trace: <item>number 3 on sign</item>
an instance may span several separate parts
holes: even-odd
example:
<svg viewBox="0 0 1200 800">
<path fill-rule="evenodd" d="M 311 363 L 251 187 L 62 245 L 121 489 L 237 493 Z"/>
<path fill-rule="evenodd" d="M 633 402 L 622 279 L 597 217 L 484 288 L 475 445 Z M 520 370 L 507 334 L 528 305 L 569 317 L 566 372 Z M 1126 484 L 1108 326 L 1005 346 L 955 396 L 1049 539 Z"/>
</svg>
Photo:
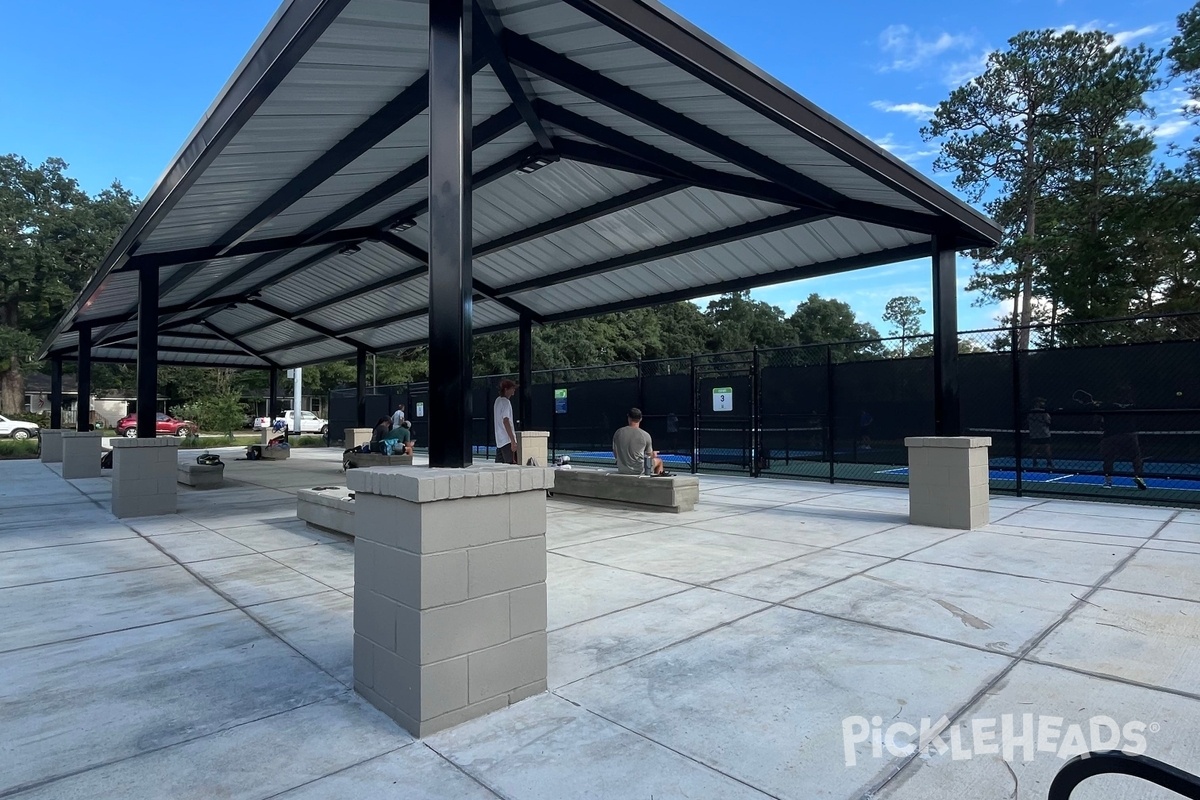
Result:
<svg viewBox="0 0 1200 800">
<path fill-rule="evenodd" d="M 721 387 L 713 389 L 713 411 L 720 412 L 733 410 L 732 397 L 733 387 Z"/>
</svg>

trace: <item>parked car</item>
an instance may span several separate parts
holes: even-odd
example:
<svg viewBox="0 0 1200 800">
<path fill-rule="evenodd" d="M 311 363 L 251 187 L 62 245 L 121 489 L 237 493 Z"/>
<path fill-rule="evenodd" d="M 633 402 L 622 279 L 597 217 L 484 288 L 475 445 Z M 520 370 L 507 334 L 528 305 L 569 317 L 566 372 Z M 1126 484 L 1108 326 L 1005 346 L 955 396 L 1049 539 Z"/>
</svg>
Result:
<svg viewBox="0 0 1200 800">
<path fill-rule="evenodd" d="M 329 428 L 328 421 L 319 417 L 308 411 L 301 411 L 301 426 L 299 432 L 303 434 L 314 434 L 327 435 Z M 272 427 L 273 423 L 272 419 L 268 417 L 257 417 L 253 423 L 253 430 L 260 431 Z M 274 418 L 284 420 L 289 431 L 296 432 L 294 421 L 294 412 L 289 410 L 285 412 L 283 416 Z"/>
<path fill-rule="evenodd" d="M 193 422 L 173 417 L 161 412 L 156 415 L 156 435 L 169 435 L 184 436 L 198 431 L 198 426 Z M 130 414 L 119 420 L 115 427 L 117 435 L 129 438 L 137 438 L 137 414 Z"/>
<path fill-rule="evenodd" d="M 34 423 L 20 420 L 11 420 L 4 416 L 0 415 L 0 437 L 4 437 L 22 440 L 39 436 L 40 426 Z"/>
</svg>

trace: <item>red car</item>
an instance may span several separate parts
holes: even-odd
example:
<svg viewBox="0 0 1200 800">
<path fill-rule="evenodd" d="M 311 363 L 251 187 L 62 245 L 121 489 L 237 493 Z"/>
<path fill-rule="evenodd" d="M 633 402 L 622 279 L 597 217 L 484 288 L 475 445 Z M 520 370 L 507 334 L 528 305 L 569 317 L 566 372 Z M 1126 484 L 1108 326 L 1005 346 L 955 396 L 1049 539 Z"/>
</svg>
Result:
<svg viewBox="0 0 1200 800">
<path fill-rule="evenodd" d="M 164 413 L 157 413 L 156 418 L 156 435 L 170 435 L 183 436 L 197 431 L 197 426 L 192 422 L 175 418 Z M 119 420 L 115 427 L 117 435 L 129 438 L 137 438 L 137 418 L 134 413 Z"/>
</svg>

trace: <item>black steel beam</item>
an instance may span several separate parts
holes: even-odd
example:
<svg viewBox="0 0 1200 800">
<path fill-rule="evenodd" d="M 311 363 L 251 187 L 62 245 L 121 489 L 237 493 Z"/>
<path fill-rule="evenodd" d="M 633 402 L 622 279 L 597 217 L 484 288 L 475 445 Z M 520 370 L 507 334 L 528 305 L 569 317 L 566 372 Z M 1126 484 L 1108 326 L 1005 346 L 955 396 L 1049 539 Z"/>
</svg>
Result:
<svg viewBox="0 0 1200 800">
<path fill-rule="evenodd" d="M 527 316 L 522 316 L 519 321 L 518 350 L 519 414 L 519 426 L 522 431 L 530 431 L 535 429 L 532 412 L 533 408 L 533 396 L 532 381 L 533 363 L 532 320 Z"/>
<path fill-rule="evenodd" d="M 649 165 L 661 176 L 678 178 L 697 186 L 794 207 L 819 208 L 824 206 L 811 203 L 785 188 L 765 180 L 737 175 L 697 166 L 689 161 L 562 107 L 538 99 L 535 105 L 542 117 L 551 122 L 634 159 L 631 171 L 639 171 L 639 165 Z M 563 156 L 573 158 L 571 150 L 560 144 L 555 144 Z M 619 162 L 613 162 L 612 168 L 621 169 Z"/>
<path fill-rule="evenodd" d="M 366 427 L 366 374 L 367 352 L 361 348 L 356 351 L 356 425 L 360 428 Z"/>
<path fill-rule="evenodd" d="M 156 352 L 169 352 L 181 354 L 221 356 L 233 356 L 240 357 L 246 354 L 239 350 L 231 349 L 219 349 L 181 345 L 176 346 L 168 345 L 156 345 Z M 97 350 L 131 350 L 136 354 L 138 347 L 136 343 L 126 342 L 119 342 L 96 347 Z"/>
<path fill-rule="evenodd" d="M 660 165 L 635 157 L 616 149 L 590 142 L 583 142 L 571 139 L 555 138 L 556 149 L 563 158 L 575 162 L 659 179 L 677 181 L 704 188 L 713 188 L 720 183 L 723 191 L 734 194 L 723 182 L 725 175 L 708 170 L 702 176 L 700 167 L 683 166 L 691 169 L 684 179 L 677 173 Z"/>
<path fill-rule="evenodd" d="M 838 206 L 843 197 L 824 185 L 659 103 L 528 38 L 506 30 L 502 41 L 507 55 L 512 61 L 528 71 L 736 166 L 784 189 L 801 203 L 828 210 Z"/>
<path fill-rule="evenodd" d="M 92 329 L 89 325 L 79 326 L 78 335 L 77 386 L 77 415 L 76 430 L 81 431 L 91 431 L 90 409 L 92 389 Z"/>
<path fill-rule="evenodd" d="M 684 184 L 675 180 L 663 180 L 625 193 L 529 227 L 494 239 L 475 248 L 473 254 L 477 259 L 521 244 L 608 216 L 612 214 L 671 194 L 684 188 Z"/>
<path fill-rule="evenodd" d="M 625 254 L 601 261 L 510 284 L 503 289 L 504 293 L 513 295 L 605 273 L 636 265 L 648 263 L 710 248 L 752 237 L 799 226 L 818 220 L 828 218 L 828 214 L 811 211 L 791 211 L 640 251 Z"/>
<path fill-rule="evenodd" d="M 472 464 L 472 275 L 471 90 L 472 0 L 429 0 L 430 147 L 429 200 L 429 375 L 430 410 L 428 430 L 429 466 L 459 468 Z"/>
<path fill-rule="evenodd" d="M 478 55 L 486 55 L 490 65 L 541 149 L 548 153 L 553 151 L 552 141 L 542 122 L 534 110 L 524 87 L 503 50 L 501 41 L 505 31 L 492 0 L 476 0 L 475 41 L 482 50 Z"/>
<path fill-rule="evenodd" d="M 292 341 L 282 345 L 273 346 L 259 351 L 261 355 L 267 355 L 299 348 L 328 341 L 330 337 L 321 335 L 309 337 Z"/>
<path fill-rule="evenodd" d="M 325 150 L 321 155 L 225 232 L 213 244 L 224 252 L 242 241 L 256 229 L 288 208 L 396 131 L 417 117 L 427 108 L 429 93 L 429 77 L 425 75 L 403 90 L 337 143 Z"/>
<path fill-rule="evenodd" d="M 935 434 L 939 436 L 958 436 L 961 432 L 961 414 L 959 392 L 957 324 L 956 243 L 951 237 L 935 237 L 932 242 L 934 403 Z"/>
<path fill-rule="evenodd" d="M 687 300 L 708 296 L 740 291 L 787 282 L 898 262 L 911 259 L 928 257 L 930 245 L 923 243 L 880 252 L 854 256 L 816 264 L 794 267 L 765 274 L 745 277 L 644 297 L 637 297 L 579 311 L 564 312 L 544 316 L 547 324 Z M 502 329 L 512 329 L 511 324 Z"/>
<path fill-rule="evenodd" d="M 274 365 L 269 369 L 268 384 L 268 393 L 266 415 L 271 420 L 278 416 L 279 376 L 280 368 Z"/>
<path fill-rule="evenodd" d="M 268 364 L 272 366 L 276 366 L 271 360 L 264 358 L 243 342 L 237 338 L 228 334 L 221 330 L 208 320 L 204 320 L 199 323 L 209 330 L 213 331 L 216 337 L 233 345 L 241 350 L 246 354 L 260 359 Z"/>
<path fill-rule="evenodd" d="M 295 264 L 276 272 L 241 291 L 239 301 L 243 300 L 258 293 L 285 275 L 290 277 L 321 263 L 339 253 L 346 244 L 333 244 L 310 255 Z M 223 288 L 236 283 L 248 276 L 256 273 L 287 255 L 287 252 L 264 255 L 236 270 L 224 279 L 194 295 L 190 302 L 195 307 L 205 302 Z"/>
<path fill-rule="evenodd" d="M 63 400 L 62 373 L 63 359 L 61 355 L 53 355 L 51 359 L 51 382 L 50 399 L 51 403 L 50 422 L 50 429 L 57 430 L 62 427 L 62 410 Z"/>
<path fill-rule="evenodd" d="M 245 297 L 225 295 L 193 306 L 189 304 L 180 304 L 160 308 L 160 317 L 179 314 L 189 311 L 211 308 L 220 308 L 233 304 L 244 301 Z M 80 323 L 76 323 L 74 327 L 85 324 L 94 327 L 106 327 L 114 324 L 121 325 L 133 321 L 136 317 L 136 307 L 135 309 L 121 314 L 95 318 Z M 96 339 L 97 343 L 102 344 L 104 340 Z"/>
<path fill-rule="evenodd" d="M 137 436 L 142 439 L 152 439 L 157 437 L 157 426 L 156 422 L 157 404 L 159 297 L 159 270 L 151 265 L 143 265 L 138 272 L 138 298 L 137 377 Z"/>
<path fill-rule="evenodd" d="M 165 174 L 139 206 L 132 222 L 128 225 L 80 294 L 49 335 L 43 346 L 46 350 L 84 307 L 109 273 L 123 265 L 129 256 L 156 228 L 290 73 L 348 4 L 350 0 L 293 0 L 278 16 L 244 68 L 237 73 Z"/>
<path fill-rule="evenodd" d="M 251 300 L 248 304 L 267 313 L 313 331 L 328 339 L 332 339 L 355 349 L 363 348 L 372 353 L 373 349 L 362 343 L 346 337 L 339 332 L 317 323 L 298 317 L 283 309 L 261 300 Z"/>
<path fill-rule="evenodd" d="M 289 252 L 298 248 L 336 244 L 357 244 L 374 236 L 374 229 L 367 227 L 349 229 L 330 229 L 319 235 L 303 233 L 293 235 L 241 242 L 223 252 L 216 246 L 202 247 L 133 255 L 123 267 L 113 272 L 135 271 L 146 265 L 161 268 L 180 266 L 210 261 L 215 259 Z M 225 280 L 226 286 L 233 281 Z"/>
</svg>

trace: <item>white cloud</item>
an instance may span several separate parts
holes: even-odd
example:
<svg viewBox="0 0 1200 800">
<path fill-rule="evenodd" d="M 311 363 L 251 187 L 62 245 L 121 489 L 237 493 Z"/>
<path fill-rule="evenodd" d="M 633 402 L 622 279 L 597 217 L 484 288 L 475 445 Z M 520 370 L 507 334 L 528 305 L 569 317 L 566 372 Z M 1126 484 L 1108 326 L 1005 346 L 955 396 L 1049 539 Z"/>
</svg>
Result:
<svg viewBox="0 0 1200 800">
<path fill-rule="evenodd" d="M 1168 120 L 1152 127 L 1151 132 L 1153 137 L 1159 139 L 1171 138 L 1189 129 L 1192 124 L 1190 120 L 1180 118 Z"/>
<path fill-rule="evenodd" d="M 960 86 L 977 77 L 985 71 L 989 57 L 994 51 L 985 49 L 973 57 L 951 63 L 944 69 L 943 78 L 946 85 L 953 88 Z"/>
<path fill-rule="evenodd" d="M 893 104 L 883 101 L 872 101 L 870 105 L 877 110 L 887 113 L 899 113 L 919 121 L 926 121 L 931 118 L 936 109 L 932 106 L 915 102 Z"/>
<path fill-rule="evenodd" d="M 874 143 L 893 155 L 909 164 L 913 164 L 921 160 L 937 154 L 937 148 L 930 148 L 898 142 L 895 139 L 894 134 L 889 133 L 882 137 L 873 138 Z"/>
<path fill-rule="evenodd" d="M 1114 31 L 1115 25 L 1110 23 L 1104 23 L 1096 18 L 1085 23 L 1079 24 L 1066 24 L 1054 30 L 1060 35 L 1068 31 L 1084 32 L 1097 31 L 1108 33 L 1113 37 L 1113 42 L 1108 46 L 1110 50 L 1118 46 L 1140 43 L 1148 37 L 1162 30 L 1165 25 L 1158 23 L 1144 26 L 1135 29 Z"/>
<path fill-rule="evenodd" d="M 1144 26 L 1135 30 L 1123 31 L 1119 31 L 1112 34 L 1115 45 L 1125 45 L 1131 42 L 1139 42 L 1148 36 L 1157 32 L 1162 28 L 1162 24 L 1155 24 Z"/>
<path fill-rule="evenodd" d="M 970 36 L 943 32 L 932 38 L 926 38 L 915 32 L 907 25 L 900 24 L 887 27 L 879 36 L 879 47 L 892 61 L 883 67 L 883 71 L 911 71 L 926 64 L 946 52 L 965 49 L 971 46 L 973 41 Z"/>
</svg>

